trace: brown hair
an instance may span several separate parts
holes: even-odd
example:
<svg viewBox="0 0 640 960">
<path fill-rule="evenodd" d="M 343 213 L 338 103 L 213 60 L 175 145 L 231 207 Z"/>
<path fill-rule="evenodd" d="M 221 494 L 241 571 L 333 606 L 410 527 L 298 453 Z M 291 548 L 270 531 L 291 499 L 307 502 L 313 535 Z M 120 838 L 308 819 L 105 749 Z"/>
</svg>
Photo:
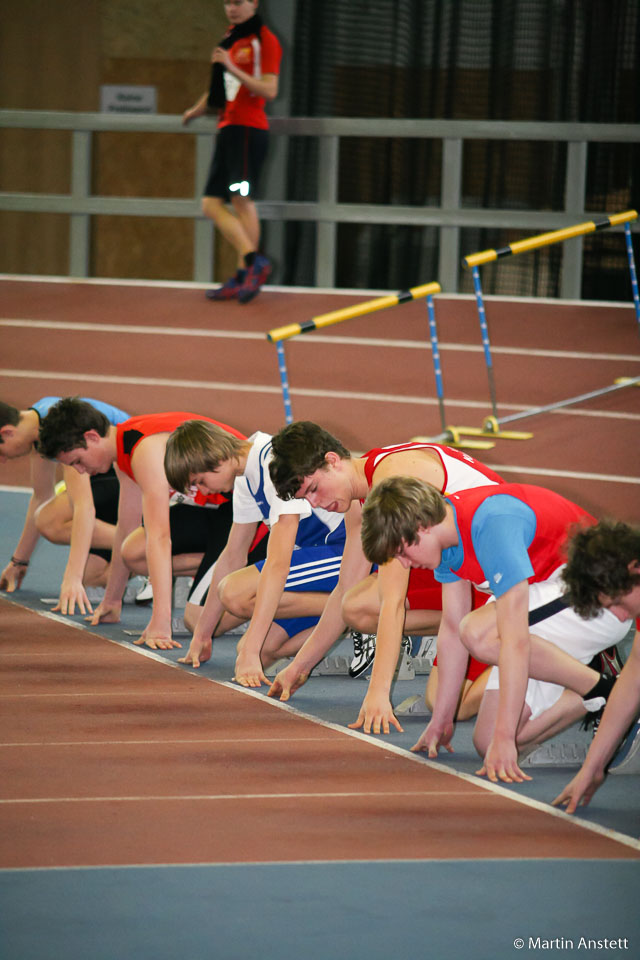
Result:
<svg viewBox="0 0 640 960">
<path fill-rule="evenodd" d="M 369 494 L 363 507 L 361 536 L 364 553 L 371 563 L 383 564 L 396 557 L 403 544 L 417 543 L 419 531 L 436 525 L 445 519 L 446 511 L 445 499 L 439 491 L 429 483 L 412 477 L 397 476 L 388 478 L 375 486 Z"/>
<path fill-rule="evenodd" d="M 187 420 L 177 427 L 167 440 L 164 462 L 165 472 L 169 483 L 177 492 L 186 492 L 190 485 L 190 479 L 194 474 L 213 471 L 223 462 L 237 457 L 247 442 L 231 434 L 215 424 L 202 420 Z"/>
</svg>

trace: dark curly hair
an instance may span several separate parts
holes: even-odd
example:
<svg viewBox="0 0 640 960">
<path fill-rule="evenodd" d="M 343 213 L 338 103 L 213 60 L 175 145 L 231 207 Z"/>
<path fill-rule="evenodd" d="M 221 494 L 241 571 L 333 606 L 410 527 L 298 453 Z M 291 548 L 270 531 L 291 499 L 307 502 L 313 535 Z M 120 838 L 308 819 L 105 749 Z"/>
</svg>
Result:
<svg viewBox="0 0 640 960">
<path fill-rule="evenodd" d="M 94 429 L 102 438 L 108 434 L 110 424 L 108 418 L 89 403 L 77 397 L 68 397 L 60 400 L 52 406 L 40 424 L 40 432 L 37 447 L 38 451 L 43 457 L 54 460 L 60 453 L 81 447 L 86 449 L 87 445 L 84 435 L 87 431 Z"/>
<path fill-rule="evenodd" d="M 335 452 L 344 460 L 350 459 L 350 453 L 339 440 L 317 424 L 310 421 L 298 421 L 287 426 L 278 432 L 272 439 L 273 456 L 269 464 L 269 472 L 279 497 L 284 500 L 294 499 L 305 478 L 325 465 L 325 455 L 330 452 Z"/>
<path fill-rule="evenodd" d="M 17 408 L 0 400 L 0 428 L 6 425 L 17 426 L 20 420 L 21 413 Z M 3 441 L 0 437 L 0 443 Z"/>
<path fill-rule="evenodd" d="M 640 583 L 640 572 L 634 572 L 629 567 L 636 561 L 640 561 L 640 530 L 622 522 L 603 520 L 595 525 L 575 532 L 568 545 L 568 559 L 562 575 L 571 604 L 579 615 L 586 619 L 595 618 L 602 608 L 600 596 L 615 600 L 628 593 Z"/>
</svg>

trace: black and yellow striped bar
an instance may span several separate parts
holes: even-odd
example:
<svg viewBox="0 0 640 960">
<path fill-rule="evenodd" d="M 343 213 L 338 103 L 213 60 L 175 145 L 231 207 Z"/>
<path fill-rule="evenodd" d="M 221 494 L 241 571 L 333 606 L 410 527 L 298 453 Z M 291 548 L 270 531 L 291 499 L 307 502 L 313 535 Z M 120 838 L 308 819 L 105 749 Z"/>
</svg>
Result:
<svg viewBox="0 0 640 960">
<path fill-rule="evenodd" d="M 436 281 L 428 284 L 414 287 L 396 294 L 381 297 L 317 316 L 301 323 L 295 323 L 273 329 L 267 333 L 267 339 L 274 343 L 305 333 L 338 323 L 346 320 L 441 292 L 441 287 Z"/>
<path fill-rule="evenodd" d="M 638 213 L 634 209 L 622 213 L 604 216 L 600 219 L 586 222 L 554 231 L 537 235 L 523 240 L 517 241 L 499 249 L 491 249 L 475 253 L 462 258 L 463 267 L 469 268 L 490 262 L 506 256 L 518 254 L 593 232 L 629 222 L 637 219 Z"/>
</svg>

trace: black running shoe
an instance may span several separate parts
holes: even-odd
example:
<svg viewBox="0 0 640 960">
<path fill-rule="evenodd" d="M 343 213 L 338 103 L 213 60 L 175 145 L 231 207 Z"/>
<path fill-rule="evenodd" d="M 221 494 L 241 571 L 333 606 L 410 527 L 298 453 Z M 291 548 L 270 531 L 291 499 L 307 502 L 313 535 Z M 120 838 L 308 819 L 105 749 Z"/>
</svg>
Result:
<svg viewBox="0 0 640 960">
<path fill-rule="evenodd" d="M 589 665 L 593 669 L 597 670 L 600 673 L 615 679 L 620 673 L 624 665 L 621 660 L 616 645 L 606 649 L 595 655 Z"/>
</svg>

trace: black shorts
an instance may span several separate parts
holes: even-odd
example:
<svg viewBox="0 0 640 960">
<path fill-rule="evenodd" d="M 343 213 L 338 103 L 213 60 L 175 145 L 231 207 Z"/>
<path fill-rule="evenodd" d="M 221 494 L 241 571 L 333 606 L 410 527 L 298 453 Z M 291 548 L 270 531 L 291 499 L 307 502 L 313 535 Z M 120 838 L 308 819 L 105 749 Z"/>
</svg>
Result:
<svg viewBox="0 0 640 960">
<path fill-rule="evenodd" d="M 119 482 L 115 471 L 113 467 L 106 473 L 97 474 L 90 477 L 91 488 L 96 514 L 96 519 L 115 526 L 118 518 Z M 90 553 L 101 557 L 108 563 L 111 559 L 111 551 L 104 549 L 91 549 Z"/>
<path fill-rule="evenodd" d="M 229 199 L 234 192 L 229 189 L 230 185 L 246 181 L 248 185 L 248 196 L 254 196 L 260 172 L 266 156 L 268 141 L 268 131 L 251 127 L 230 125 L 222 128 L 216 135 L 215 148 L 206 184 L 203 192 L 204 196 Z"/>
<path fill-rule="evenodd" d="M 203 577 L 212 567 L 226 545 L 233 520 L 232 502 L 227 502 L 215 509 L 185 504 L 177 504 L 171 507 L 169 512 L 172 544 L 172 555 L 188 553 L 203 553 L 203 557 L 196 573 L 189 597 L 196 589 Z M 264 536 L 249 554 L 248 565 L 265 558 L 268 536 Z M 206 591 L 201 599 L 201 606 L 206 600 Z"/>
<path fill-rule="evenodd" d="M 202 507 L 189 504 L 179 503 L 171 506 L 169 510 L 171 539 L 172 543 L 172 556 L 183 554 L 215 552 L 216 558 L 225 547 L 233 520 L 232 503 L 227 501 L 216 508 Z"/>
</svg>

